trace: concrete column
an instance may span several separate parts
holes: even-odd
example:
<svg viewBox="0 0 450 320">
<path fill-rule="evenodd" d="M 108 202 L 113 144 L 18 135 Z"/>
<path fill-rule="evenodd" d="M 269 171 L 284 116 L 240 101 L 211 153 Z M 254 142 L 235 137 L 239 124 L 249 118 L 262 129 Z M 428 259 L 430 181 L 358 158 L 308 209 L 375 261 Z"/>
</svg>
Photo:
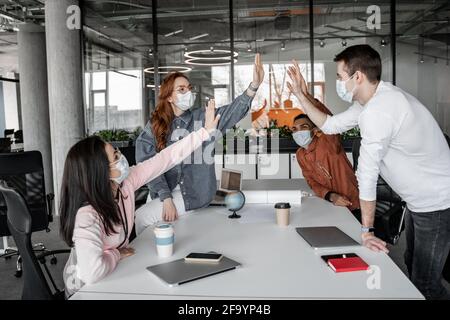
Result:
<svg viewBox="0 0 450 320">
<path fill-rule="evenodd" d="M 84 127 L 83 95 L 82 86 L 81 30 L 77 29 L 72 30 L 68 28 L 67 21 L 71 21 L 72 13 L 67 14 L 67 9 L 73 5 L 79 6 L 79 1 L 71 0 L 46 0 L 45 5 L 45 20 L 48 80 L 48 92 L 50 111 L 50 122 L 52 155 L 53 175 L 56 200 L 56 204 L 59 203 L 59 196 L 65 158 L 70 147 L 83 138 L 85 132 Z"/>
<path fill-rule="evenodd" d="M 46 51 L 45 40 L 45 28 L 34 24 L 24 24 L 20 26 L 18 34 L 18 41 L 19 63 L 22 124 L 24 139 L 24 147 L 25 151 L 37 150 L 41 152 L 43 158 L 46 192 L 53 192 L 52 163 L 51 152 L 50 129 L 48 96 Z"/>
<path fill-rule="evenodd" d="M 4 131 L 6 127 L 5 126 L 5 110 L 4 106 L 3 89 L 3 83 L 4 82 L 0 81 L 0 137 L 3 137 Z"/>
</svg>

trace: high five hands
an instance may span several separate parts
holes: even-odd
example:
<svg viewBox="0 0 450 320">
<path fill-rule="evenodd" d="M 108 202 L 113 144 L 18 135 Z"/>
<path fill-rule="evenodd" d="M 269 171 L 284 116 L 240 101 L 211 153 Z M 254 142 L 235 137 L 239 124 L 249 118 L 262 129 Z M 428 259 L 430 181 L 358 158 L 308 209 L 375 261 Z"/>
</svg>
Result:
<svg viewBox="0 0 450 320">
<path fill-rule="evenodd" d="M 260 86 L 263 81 L 264 77 L 264 70 L 263 65 L 261 62 L 261 56 L 258 52 L 258 54 L 256 54 L 255 59 L 253 71 L 253 74 L 252 87 L 257 88 Z"/>
</svg>

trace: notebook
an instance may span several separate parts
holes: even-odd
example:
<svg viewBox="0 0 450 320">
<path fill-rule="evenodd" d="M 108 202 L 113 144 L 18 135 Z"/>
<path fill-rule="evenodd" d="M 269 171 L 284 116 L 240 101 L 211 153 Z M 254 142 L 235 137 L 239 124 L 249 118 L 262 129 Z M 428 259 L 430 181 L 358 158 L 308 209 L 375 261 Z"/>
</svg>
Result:
<svg viewBox="0 0 450 320">
<path fill-rule="evenodd" d="M 368 270 L 369 266 L 364 260 L 355 254 L 352 253 L 348 254 L 332 255 L 326 256 L 322 256 L 322 258 L 328 265 L 331 269 L 337 273 L 346 272 L 363 271 Z"/>
</svg>

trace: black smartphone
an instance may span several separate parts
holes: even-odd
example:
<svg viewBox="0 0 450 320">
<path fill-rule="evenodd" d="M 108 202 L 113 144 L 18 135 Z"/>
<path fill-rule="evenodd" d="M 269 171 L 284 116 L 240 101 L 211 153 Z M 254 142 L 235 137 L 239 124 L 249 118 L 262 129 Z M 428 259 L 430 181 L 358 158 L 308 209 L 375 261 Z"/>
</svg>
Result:
<svg viewBox="0 0 450 320">
<path fill-rule="evenodd" d="M 191 253 L 184 258 L 186 262 L 219 262 L 222 258 L 222 254 L 214 253 Z"/>
<path fill-rule="evenodd" d="M 344 253 L 344 254 L 326 255 L 320 257 L 326 262 L 324 263 L 328 263 L 328 260 L 333 259 L 339 258 L 343 258 L 358 257 L 355 253 Z"/>
</svg>

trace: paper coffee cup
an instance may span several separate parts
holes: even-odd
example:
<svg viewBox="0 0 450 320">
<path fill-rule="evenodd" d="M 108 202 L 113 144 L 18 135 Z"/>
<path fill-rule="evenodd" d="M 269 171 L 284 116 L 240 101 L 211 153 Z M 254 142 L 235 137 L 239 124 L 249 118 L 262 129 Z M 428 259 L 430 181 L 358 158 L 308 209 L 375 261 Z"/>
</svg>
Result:
<svg viewBox="0 0 450 320">
<path fill-rule="evenodd" d="M 174 230 L 172 225 L 168 223 L 164 223 L 156 226 L 154 230 L 155 235 L 156 239 L 156 244 L 158 256 L 164 258 L 169 257 L 173 254 L 174 238 Z"/>
<path fill-rule="evenodd" d="M 277 225 L 282 226 L 287 226 L 289 225 L 290 215 L 290 211 L 291 205 L 287 202 L 283 203 L 277 203 L 275 204 Z"/>
</svg>

